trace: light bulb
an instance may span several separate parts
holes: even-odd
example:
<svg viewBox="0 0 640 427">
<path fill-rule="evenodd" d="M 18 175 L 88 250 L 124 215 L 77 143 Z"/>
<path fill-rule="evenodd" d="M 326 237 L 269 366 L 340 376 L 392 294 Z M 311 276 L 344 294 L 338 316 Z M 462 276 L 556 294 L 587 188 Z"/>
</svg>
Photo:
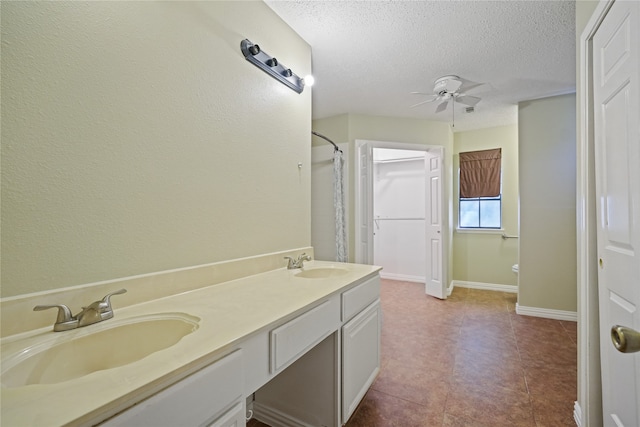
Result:
<svg viewBox="0 0 640 427">
<path fill-rule="evenodd" d="M 306 87 L 310 87 L 314 85 L 315 81 L 314 77 L 312 75 L 308 75 L 304 77 L 304 84 Z"/>
</svg>

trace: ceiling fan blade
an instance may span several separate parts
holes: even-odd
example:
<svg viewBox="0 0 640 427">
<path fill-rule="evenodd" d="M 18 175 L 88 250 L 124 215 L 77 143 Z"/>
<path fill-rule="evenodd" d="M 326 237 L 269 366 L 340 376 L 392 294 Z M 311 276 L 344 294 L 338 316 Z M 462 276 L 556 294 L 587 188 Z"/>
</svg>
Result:
<svg viewBox="0 0 640 427">
<path fill-rule="evenodd" d="M 425 98 L 425 102 L 432 102 L 437 100 L 441 97 L 438 95 L 430 93 L 432 94 L 430 94 L 418 92 L 411 92 L 411 94 L 414 94 L 428 97 L 429 98 Z"/>
<path fill-rule="evenodd" d="M 441 97 L 438 95 L 421 93 L 419 92 L 412 92 L 412 94 L 427 95 L 429 98 L 425 100 L 411 106 L 409 108 L 413 108 L 421 105 L 439 100 Z"/>
<path fill-rule="evenodd" d="M 413 105 L 408 108 L 412 108 L 417 107 L 419 106 L 428 103 L 430 103 L 436 100 L 437 99 L 431 99 L 429 100 L 423 101 Z"/>
<path fill-rule="evenodd" d="M 455 98 L 455 101 L 472 107 L 476 105 L 481 99 L 482 98 L 465 95 L 462 95 Z"/>
<path fill-rule="evenodd" d="M 448 104 L 448 100 L 445 100 L 445 101 L 439 104 L 435 111 L 435 113 L 437 113 L 441 112 L 445 110 Z"/>
<path fill-rule="evenodd" d="M 487 84 L 485 83 L 481 83 L 461 78 L 458 79 L 462 82 L 462 85 L 459 87 L 458 92 L 462 93 L 466 92 L 475 88 Z"/>
</svg>

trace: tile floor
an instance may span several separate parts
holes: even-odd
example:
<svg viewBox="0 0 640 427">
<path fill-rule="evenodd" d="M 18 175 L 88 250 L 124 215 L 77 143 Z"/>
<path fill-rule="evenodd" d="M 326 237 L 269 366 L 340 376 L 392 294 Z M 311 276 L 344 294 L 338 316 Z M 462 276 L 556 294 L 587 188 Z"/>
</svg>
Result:
<svg viewBox="0 0 640 427">
<path fill-rule="evenodd" d="M 516 427 L 520 426 L 543 427 L 576 426 L 573 417 L 573 406 L 576 399 L 577 368 L 577 323 L 515 315 L 516 294 L 460 288 L 455 288 L 448 300 L 442 301 L 424 295 L 424 285 L 407 282 L 383 280 L 381 300 L 383 309 L 382 358 L 380 374 L 349 421 L 346 427 L 419 427 Z M 265 426 L 253 419 L 247 426 Z"/>
</svg>

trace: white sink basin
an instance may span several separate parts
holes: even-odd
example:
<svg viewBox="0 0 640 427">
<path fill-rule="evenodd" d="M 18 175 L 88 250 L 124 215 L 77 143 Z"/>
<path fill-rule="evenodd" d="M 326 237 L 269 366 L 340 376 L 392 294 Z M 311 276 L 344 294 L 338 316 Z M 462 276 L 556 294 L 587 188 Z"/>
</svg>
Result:
<svg viewBox="0 0 640 427">
<path fill-rule="evenodd" d="M 94 372 L 123 366 L 137 361 L 154 353 L 173 346 L 185 336 L 196 330 L 200 319 L 183 313 L 164 313 L 125 319 L 119 322 L 111 320 L 84 328 L 63 332 L 56 332 L 52 339 L 27 348 L 2 360 L 1 387 L 19 387 L 36 384 L 54 384 L 78 378 Z M 99 329 L 91 328 L 98 325 L 105 326 Z"/>
<path fill-rule="evenodd" d="M 348 270 L 343 268 L 337 267 L 320 267 L 314 268 L 304 269 L 298 273 L 295 274 L 295 276 L 300 278 L 315 279 L 322 279 L 326 278 L 337 277 L 347 274 Z"/>
</svg>

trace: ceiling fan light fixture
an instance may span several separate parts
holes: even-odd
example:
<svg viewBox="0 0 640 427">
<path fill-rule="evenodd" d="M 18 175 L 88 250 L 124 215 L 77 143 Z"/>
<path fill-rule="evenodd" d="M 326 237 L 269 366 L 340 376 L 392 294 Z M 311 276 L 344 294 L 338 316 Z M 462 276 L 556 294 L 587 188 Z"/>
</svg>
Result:
<svg viewBox="0 0 640 427">
<path fill-rule="evenodd" d="M 434 90 L 437 92 L 441 92 L 452 93 L 457 91 L 461 86 L 462 82 L 458 76 L 452 75 L 448 75 L 438 78 L 434 83 Z"/>
</svg>

